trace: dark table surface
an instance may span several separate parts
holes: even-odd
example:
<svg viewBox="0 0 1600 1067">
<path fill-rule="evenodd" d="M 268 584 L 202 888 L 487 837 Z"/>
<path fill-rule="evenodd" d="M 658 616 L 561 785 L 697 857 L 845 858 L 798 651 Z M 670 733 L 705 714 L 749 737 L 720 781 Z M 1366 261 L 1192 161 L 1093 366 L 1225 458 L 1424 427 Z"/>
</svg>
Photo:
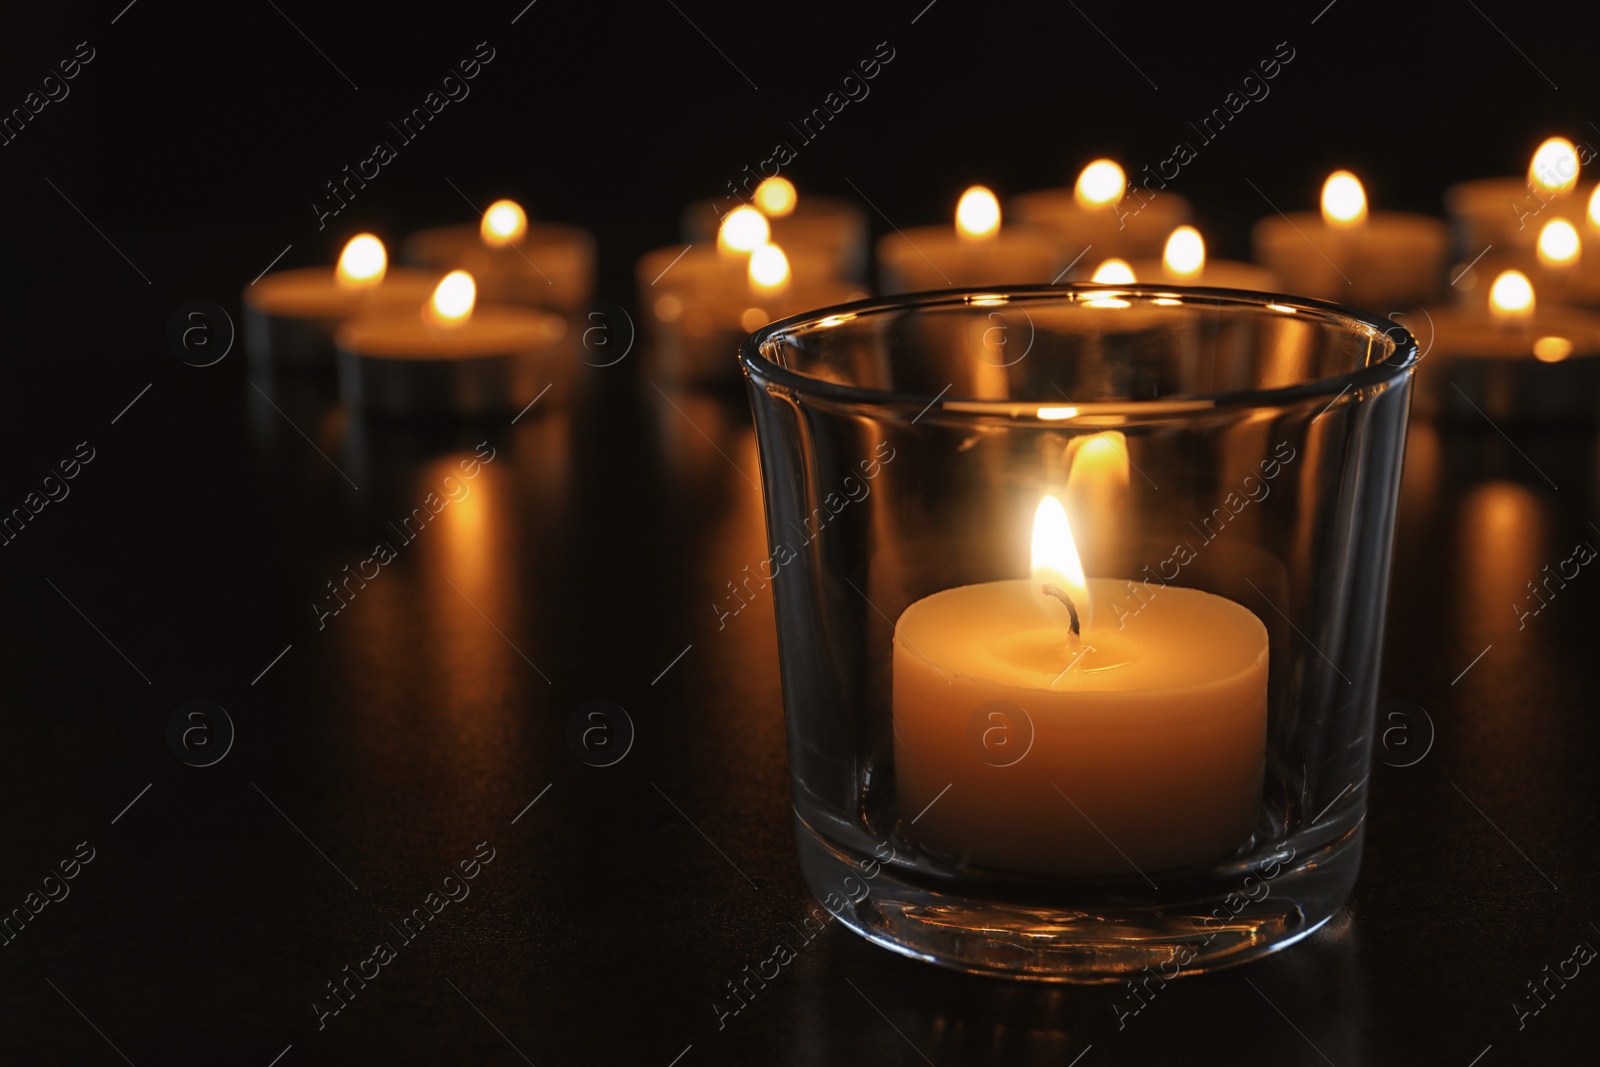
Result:
<svg viewBox="0 0 1600 1067">
<path fill-rule="evenodd" d="M 2 152 L 0 316 L 0 516 L 46 490 L 57 495 L 0 548 L 0 1064 L 782 1064 L 1135 1063 L 1476 1064 L 1592 1062 L 1600 973 L 1552 979 L 1580 944 L 1600 946 L 1595 639 L 1600 576 L 1588 565 L 1537 614 L 1520 618 L 1529 583 L 1600 538 L 1600 446 L 1592 433 L 1483 425 L 1413 431 L 1395 561 L 1364 871 L 1348 907 L 1307 941 L 1258 963 L 1161 987 L 1134 1016 L 1126 988 L 1025 985 L 957 974 L 895 956 L 832 924 L 733 1016 L 728 995 L 814 909 L 795 864 L 771 599 L 718 623 L 727 583 L 768 555 L 746 403 L 658 390 L 643 351 L 585 376 L 577 403 L 482 427 L 425 432 L 355 425 L 314 389 L 271 382 L 235 352 L 212 368 L 184 366 L 163 341 L 173 309 L 197 297 L 227 306 L 263 267 L 323 264 L 356 226 L 394 238 L 508 194 L 599 235 L 602 294 L 626 302 L 637 255 L 675 240 L 678 211 L 759 160 L 884 40 L 900 57 L 795 164 L 803 188 L 872 200 L 874 233 L 944 218 L 963 184 L 984 180 L 1005 194 L 1059 182 L 1099 152 L 1154 166 L 1285 40 L 1300 57 L 1178 179 L 1219 255 L 1246 256 L 1250 223 L 1275 208 L 1304 209 L 1335 165 L 1370 175 L 1375 207 L 1435 211 L 1450 181 L 1519 170 L 1540 136 L 1590 133 L 1594 42 L 1578 21 L 1501 4 L 1439 5 L 1047 5 L 999 13 L 960 4 L 644 5 L 216 5 L 203 10 L 115 3 L 12 6 L 2 38 L 10 109 L 87 38 L 94 62 Z M 325 231 L 312 204 L 482 39 L 500 51 L 493 66 Z M 186 719 L 189 700 L 225 708 L 232 744 L 208 767 L 181 762 L 168 731 L 223 748 L 223 718 Z M 342 1007 L 328 993 L 383 942 L 394 954 Z M 382 540 L 396 557 L 334 606 L 329 587 L 361 569 Z M 464 484 L 410 543 L 393 526 Z M 441 909 L 409 940 L 397 928 L 414 909 Z M 493 460 L 459 481 L 480 441 Z M 44 481 L 79 455 L 71 482 Z"/>
<path fill-rule="evenodd" d="M 1383 761 L 1373 766 L 1365 871 L 1347 908 L 1307 941 L 1255 965 L 1173 982 L 1137 1006 L 1127 988 L 1026 985 L 963 975 L 897 957 L 832 924 L 734 1015 L 728 994 L 811 909 L 794 857 L 771 600 L 720 621 L 713 605 L 744 566 L 766 555 L 754 441 L 744 400 L 657 389 L 643 357 L 585 373 L 575 404 L 489 425 L 428 430 L 351 422 L 315 386 L 289 387 L 248 371 L 237 353 L 214 369 L 176 366 L 119 415 L 147 379 L 124 373 L 29 438 L 40 476 L 85 440 L 94 457 L 6 548 L 0 579 L 11 629 L 0 660 L 7 723 L 0 774 L 0 903 L 7 910 L 56 895 L 0 949 L 0 1061 L 8 1063 L 620 1063 L 1047 1062 L 1536 1063 L 1587 1059 L 1600 978 L 1586 973 L 1530 996 L 1583 943 L 1597 946 L 1594 616 L 1600 582 L 1587 568 L 1536 615 L 1517 617 L 1528 583 L 1583 542 L 1596 545 L 1596 440 L 1580 431 L 1412 427 L 1387 634 Z M 169 742 L 169 720 L 190 699 L 223 707 L 235 737 L 218 763 L 186 766 Z M 362 967 L 381 941 L 394 953 L 339 1011 L 327 985 Z M 385 540 L 396 557 L 337 601 L 328 593 Z M 409 543 L 394 529 L 433 493 L 438 512 Z M 409 940 L 397 928 L 413 908 L 443 908 Z M 215 711 L 190 742 L 224 740 Z M 461 460 L 492 455 L 467 479 Z M 77 877 L 44 881 L 64 860 Z"/>
</svg>

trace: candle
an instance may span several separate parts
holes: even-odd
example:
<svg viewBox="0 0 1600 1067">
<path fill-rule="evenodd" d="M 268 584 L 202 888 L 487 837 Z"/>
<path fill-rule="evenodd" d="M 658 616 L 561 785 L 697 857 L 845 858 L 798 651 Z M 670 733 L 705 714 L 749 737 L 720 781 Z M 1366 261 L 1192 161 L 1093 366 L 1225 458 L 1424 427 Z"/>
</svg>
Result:
<svg viewBox="0 0 1600 1067">
<path fill-rule="evenodd" d="M 898 800 L 907 833 L 928 848 L 973 864 L 1034 873 L 1080 876 L 1133 876 L 1221 858 L 1248 840 L 1262 797 L 1267 725 L 1268 635 L 1259 618 L 1237 603 L 1199 590 L 1084 576 L 1065 509 L 1054 496 L 1045 496 L 1034 517 L 1032 576 L 951 588 L 912 603 L 896 621 L 893 645 L 893 733 Z M 1113 448 L 1083 446 L 1073 466 L 1126 463 L 1126 455 Z M 1005 746 L 991 743 L 989 730 L 1006 731 Z"/>
<path fill-rule="evenodd" d="M 1055 280 L 1061 265 L 1054 243 L 1045 233 L 1015 226 L 1002 231 L 1000 204 L 993 193 L 984 186 L 967 188 L 958 202 L 953 227 L 934 226 L 916 227 L 884 236 L 876 245 L 882 289 L 889 293 L 948 288 L 954 286 L 995 286 L 1009 284 L 1047 284 Z"/>
<path fill-rule="evenodd" d="M 1600 195 L 1600 186 L 1580 181 L 1580 169 L 1594 158 L 1593 150 L 1561 137 L 1551 137 L 1538 145 L 1524 177 L 1480 179 L 1459 183 L 1446 190 L 1445 205 L 1457 231 L 1458 246 L 1469 257 L 1491 246 L 1502 252 L 1533 249 L 1542 226 L 1553 218 L 1563 218 L 1576 225 L 1584 222 L 1585 201 Z"/>
<path fill-rule="evenodd" d="M 800 258 L 824 263 L 827 276 L 854 280 L 863 277 L 867 244 L 867 221 L 860 208 L 846 200 L 811 195 L 801 196 L 792 182 L 778 175 L 763 180 L 752 193 L 749 208 L 762 214 L 770 225 L 770 239 Z M 683 216 L 683 232 L 686 240 L 696 243 L 711 242 L 726 215 L 713 200 L 690 204 Z"/>
<path fill-rule="evenodd" d="M 1420 215 L 1390 212 L 1369 213 L 1366 194 L 1359 178 L 1347 171 L 1336 171 L 1323 183 L 1321 219 L 1309 213 L 1269 216 L 1258 221 L 1253 230 L 1254 257 L 1278 275 L 1286 292 L 1379 310 L 1413 306 L 1435 298 L 1443 286 L 1449 243 L 1447 226 L 1440 221 Z"/>
<path fill-rule="evenodd" d="M 476 305 L 476 283 L 469 272 L 457 270 L 444 277 L 423 307 L 366 316 L 347 322 L 337 333 L 340 398 L 350 407 L 392 415 L 420 414 L 469 416 L 522 411 L 538 400 L 547 407 L 564 401 L 571 360 L 565 320 L 558 314 L 520 306 Z"/>
<path fill-rule="evenodd" d="M 1473 307 L 1426 308 L 1428 315 L 1412 322 L 1424 337 L 1431 331 L 1431 344 L 1417 374 L 1412 409 L 1417 416 L 1481 424 L 1485 418 L 1495 422 L 1590 421 L 1600 415 L 1600 313 L 1539 302 L 1530 279 L 1518 270 L 1503 271 Z"/>
<path fill-rule="evenodd" d="M 711 303 L 747 301 L 749 257 L 756 249 L 773 242 L 769 218 L 751 206 L 743 206 L 724 214 L 713 244 L 678 245 L 655 250 L 640 257 L 636 272 L 642 305 L 650 311 L 646 323 L 651 326 L 677 321 L 682 315 Z M 796 251 L 785 248 L 790 275 L 798 285 L 820 285 L 836 277 L 826 253 L 813 248 Z"/>
<path fill-rule="evenodd" d="M 723 255 L 716 260 L 702 254 L 670 285 L 645 286 L 643 274 L 652 264 L 641 263 L 641 292 L 657 288 L 647 319 L 653 336 L 658 375 L 667 381 L 708 385 L 731 385 L 741 381 L 736 354 L 743 337 L 770 322 L 810 309 L 863 299 L 867 295 L 861 287 L 811 272 L 808 277 L 797 276 L 790 256 L 777 244 L 764 240 L 741 256 Z M 743 232 L 743 224 L 735 220 L 730 234 L 729 214 L 718 239 L 725 252 L 764 228 Z"/>
<path fill-rule="evenodd" d="M 485 302 L 517 303 L 571 312 L 581 307 L 592 296 L 595 268 L 595 250 L 593 236 L 580 228 L 550 223 L 530 223 L 523 208 L 513 200 L 497 200 L 484 212 L 477 226 L 459 225 L 430 228 L 411 235 L 403 246 L 407 261 L 443 272 L 462 268 L 472 274 Z"/>
<path fill-rule="evenodd" d="M 1062 262 L 1068 262 L 1089 250 L 1096 258 L 1157 259 L 1171 230 L 1190 221 L 1190 206 L 1183 196 L 1151 188 L 1151 178 L 1141 187 L 1127 181 L 1123 168 L 1110 159 L 1098 159 L 1085 166 L 1072 189 L 1054 188 L 1021 194 L 1011 199 L 1011 212 L 1021 223 L 1048 231 L 1057 243 Z"/>
<path fill-rule="evenodd" d="M 1454 269 L 1451 276 L 1458 303 L 1471 307 L 1483 304 L 1486 284 L 1508 270 L 1516 270 L 1527 275 L 1542 296 L 1554 303 L 1600 309 L 1600 256 L 1584 256 L 1584 237 L 1576 226 L 1564 218 L 1550 218 L 1540 227 L 1535 246 L 1531 253 L 1525 249 L 1491 250 Z M 1593 232 L 1589 238 L 1590 244 L 1600 247 L 1600 232 Z"/>
<path fill-rule="evenodd" d="M 291 269 L 264 275 L 243 290 L 246 346 L 254 362 L 264 367 L 301 368 L 331 364 L 334 350 L 333 335 L 339 323 L 358 314 L 393 306 L 413 307 L 425 300 L 440 276 L 433 272 L 390 268 L 382 241 L 370 233 L 357 234 L 345 245 L 335 267 Z"/>
<path fill-rule="evenodd" d="M 1250 263 L 1209 259 L 1202 235 L 1194 227 L 1185 225 L 1177 228 L 1169 235 L 1160 260 L 1140 260 L 1130 264 L 1120 259 L 1111 259 L 1093 268 L 1087 279 L 1103 284 L 1164 283 L 1259 291 L 1276 291 L 1277 278 L 1270 270 Z"/>
</svg>

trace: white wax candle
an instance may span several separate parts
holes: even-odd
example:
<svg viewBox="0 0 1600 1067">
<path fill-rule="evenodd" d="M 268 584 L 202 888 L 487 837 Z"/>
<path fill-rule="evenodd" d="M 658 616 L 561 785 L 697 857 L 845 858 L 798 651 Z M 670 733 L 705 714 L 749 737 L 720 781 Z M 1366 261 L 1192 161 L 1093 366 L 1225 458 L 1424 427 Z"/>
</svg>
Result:
<svg viewBox="0 0 1600 1067">
<path fill-rule="evenodd" d="M 1119 581 L 1090 578 L 1087 598 L 1101 605 L 1078 645 L 1039 608 L 1032 578 L 956 587 L 914 602 L 896 622 L 893 653 L 893 730 L 898 802 L 909 833 L 929 848 L 981 865 L 1062 876 L 1133 876 L 1220 858 L 1249 838 L 1261 802 L 1267 722 L 1268 636 L 1259 618 L 1237 603 L 1197 590 Z M 984 736 L 995 728 L 1007 732 L 1003 739 Z M 1111 609 L 1114 600 L 1136 613 Z"/>
</svg>

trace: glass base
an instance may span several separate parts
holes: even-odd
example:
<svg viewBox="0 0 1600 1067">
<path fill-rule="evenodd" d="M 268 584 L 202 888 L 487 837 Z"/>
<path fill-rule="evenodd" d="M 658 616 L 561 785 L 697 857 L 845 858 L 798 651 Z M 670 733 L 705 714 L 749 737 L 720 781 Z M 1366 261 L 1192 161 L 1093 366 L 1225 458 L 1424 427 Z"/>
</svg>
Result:
<svg viewBox="0 0 1600 1067">
<path fill-rule="evenodd" d="M 800 863 L 808 887 L 847 926 L 869 940 L 904 955 L 963 971 L 1032 980 L 1084 983 L 1114 983 L 1148 970 L 1164 979 L 1216 970 L 1270 954 L 1308 936 L 1328 921 L 1349 896 L 1359 868 L 1364 819 L 1357 812 L 1345 829 L 1323 827 L 1291 840 L 1295 857 L 1269 878 L 1253 882 L 1271 888 L 1260 900 L 1247 899 L 1248 872 L 1242 872 L 1236 891 L 1147 904 L 1130 894 L 1123 903 L 1068 904 L 1034 899 L 1023 902 L 961 893 L 962 885 L 935 889 L 903 879 L 889 864 L 873 864 L 873 856 L 853 856 L 833 846 L 797 816 L 795 824 Z M 860 887 L 860 896 L 839 894 L 840 887 Z M 1070 899 L 1074 891 L 1065 887 L 1058 896 Z"/>
</svg>

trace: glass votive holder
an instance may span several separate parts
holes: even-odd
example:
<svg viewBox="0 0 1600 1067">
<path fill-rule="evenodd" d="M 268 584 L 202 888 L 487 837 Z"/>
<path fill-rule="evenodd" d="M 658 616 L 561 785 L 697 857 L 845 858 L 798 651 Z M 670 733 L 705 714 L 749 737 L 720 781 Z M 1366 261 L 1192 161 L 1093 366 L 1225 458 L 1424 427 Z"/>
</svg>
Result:
<svg viewBox="0 0 1600 1067">
<path fill-rule="evenodd" d="M 1135 285 L 1036 287 L 924 294 L 815 311 L 762 328 L 744 342 L 740 359 L 755 411 L 771 554 L 760 570 L 774 588 L 800 866 L 813 893 L 850 928 L 891 950 L 955 968 L 1039 979 L 1112 982 L 1149 968 L 1168 978 L 1250 959 L 1290 944 L 1326 922 L 1349 894 L 1359 866 L 1395 509 L 1416 343 L 1393 322 L 1317 301 L 1219 290 Z"/>
<path fill-rule="evenodd" d="M 571 313 L 581 309 L 593 294 L 596 265 L 595 240 L 587 230 L 568 225 L 523 220 L 522 229 L 514 239 L 490 241 L 484 237 L 484 226 L 458 225 L 429 228 L 410 235 L 402 245 L 405 261 L 441 272 L 462 269 L 474 275 L 480 298 L 486 302 L 519 304 Z"/>
</svg>

